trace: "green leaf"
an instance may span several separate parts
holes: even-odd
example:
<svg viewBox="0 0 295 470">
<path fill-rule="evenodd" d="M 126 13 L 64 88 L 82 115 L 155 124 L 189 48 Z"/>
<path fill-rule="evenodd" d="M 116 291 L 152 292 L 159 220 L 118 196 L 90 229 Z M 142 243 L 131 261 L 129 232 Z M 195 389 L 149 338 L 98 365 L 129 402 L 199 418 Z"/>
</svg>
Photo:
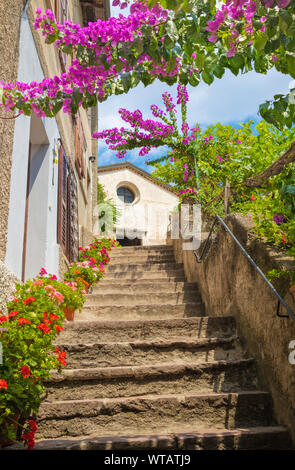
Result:
<svg viewBox="0 0 295 470">
<path fill-rule="evenodd" d="M 290 13 L 286 10 L 284 9 L 280 9 L 279 12 L 279 25 L 281 29 L 282 29 L 285 33 L 290 25 L 291 27 L 292 21 L 292 17 Z"/>
<path fill-rule="evenodd" d="M 205 83 L 209 85 L 214 81 L 214 77 L 213 74 L 208 72 L 204 70 L 202 73 L 202 78 Z"/>
<path fill-rule="evenodd" d="M 170 51 L 170 57 L 167 70 L 168 72 L 168 73 L 174 70 L 176 63 L 176 58 L 177 58 L 175 54 L 174 55 L 172 51 Z"/>
<path fill-rule="evenodd" d="M 225 70 L 221 65 L 217 65 L 213 70 L 214 75 L 218 78 L 221 79 L 224 74 Z"/>
<path fill-rule="evenodd" d="M 231 65 L 236 69 L 241 69 L 243 68 L 245 64 L 245 60 L 244 56 L 240 54 L 236 54 L 236 55 L 229 59 Z"/>
<path fill-rule="evenodd" d="M 198 85 L 200 81 L 200 77 L 198 73 L 192 72 L 189 76 L 188 80 L 190 85 L 192 86 L 196 86 Z"/>
<path fill-rule="evenodd" d="M 295 53 L 293 52 L 286 52 L 286 61 L 287 59 L 288 70 L 290 74 L 294 79 L 295 77 Z"/>
<path fill-rule="evenodd" d="M 169 48 L 169 50 L 174 48 L 175 42 L 168 36 L 166 36 L 164 40 L 164 45 L 168 50 Z"/>
<path fill-rule="evenodd" d="M 253 42 L 255 49 L 259 50 L 257 51 L 261 51 L 263 50 L 265 46 L 267 41 L 267 37 L 266 33 L 262 32 L 263 31 L 258 31 L 255 36 L 255 38 Z"/>
<path fill-rule="evenodd" d="M 158 40 L 155 34 L 156 33 L 152 33 L 151 38 L 150 36 L 149 48 L 152 50 L 157 50 L 158 46 Z"/>
<path fill-rule="evenodd" d="M 178 36 L 178 31 L 174 22 L 175 21 L 169 20 L 168 19 L 166 30 L 167 30 L 167 34 L 170 38 L 171 40 L 175 41 L 178 39 L 179 35 Z"/>
</svg>

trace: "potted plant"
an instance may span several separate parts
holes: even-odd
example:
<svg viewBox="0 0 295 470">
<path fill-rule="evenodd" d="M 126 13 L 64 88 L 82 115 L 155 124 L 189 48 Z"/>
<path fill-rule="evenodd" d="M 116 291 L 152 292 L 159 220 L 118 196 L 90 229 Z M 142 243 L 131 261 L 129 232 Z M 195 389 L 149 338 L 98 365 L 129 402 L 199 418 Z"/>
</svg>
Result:
<svg viewBox="0 0 295 470">
<path fill-rule="evenodd" d="M 85 298 L 82 292 L 79 288 L 76 283 L 66 281 L 62 282 L 58 281 L 56 277 L 49 274 L 46 276 L 38 276 L 38 279 L 42 280 L 44 288 L 48 293 L 52 293 L 57 292 L 62 296 L 61 306 L 66 317 L 67 321 L 74 321 L 74 316 L 75 310 L 81 311 Z"/>
<path fill-rule="evenodd" d="M 289 291 L 295 301 L 295 272 L 290 272 L 291 285 L 289 289 Z"/>
</svg>

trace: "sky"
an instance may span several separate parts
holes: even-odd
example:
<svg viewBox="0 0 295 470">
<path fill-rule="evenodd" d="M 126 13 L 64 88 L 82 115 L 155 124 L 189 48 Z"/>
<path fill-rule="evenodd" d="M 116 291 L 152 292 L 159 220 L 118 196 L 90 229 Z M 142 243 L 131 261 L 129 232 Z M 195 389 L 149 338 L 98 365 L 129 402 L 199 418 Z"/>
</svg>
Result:
<svg viewBox="0 0 295 470">
<path fill-rule="evenodd" d="M 189 95 L 188 112 L 188 122 L 191 126 L 197 123 L 203 128 L 218 122 L 235 126 L 251 119 L 258 121 L 261 119 L 258 114 L 259 105 L 268 99 L 272 99 L 275 94 L 281 93 L 285 94 L 289 92 L 290 77 L 283 75 L 272 69 L 267 75 L 259 74 L 253 71 L 243 75 L 235 76 L 227 71 L 221 79 L 217 79 L 209 86 L 202 82 L 196 87 L 187 86 Z M 143 112 L 143 118 L 153 118 L 149 107 L 154 104 L 162 108 L 161 94 L 166 91 L 176 98 L 176 85 L 170 87 L 166 84 L 157 81 L 145 88 L 141 83 L 126 94 L 112 96 L 98 106 L 98 125 L 100 130 L 116 127 L 122 127 L 125 123 L 120 119 L 118 111 L 121 107 L 132 111 L 139 109 Z M 159 157 L 165 154 L 164 149 L 155 149 L 144 157 L 139 157 L 137 149 L 128 152 L 124 159 L 118 159 L 115 155 L 115 151 L 109 150 L 104 141 L 100 140 L 98 144 L 98 165 L 102 166 L 127 160 L 151 173 L 152 168 L 144 163 L 147 158 Z M 112 15 L 116 16 L 118 10 L 113 8 Z"/>
</svg>

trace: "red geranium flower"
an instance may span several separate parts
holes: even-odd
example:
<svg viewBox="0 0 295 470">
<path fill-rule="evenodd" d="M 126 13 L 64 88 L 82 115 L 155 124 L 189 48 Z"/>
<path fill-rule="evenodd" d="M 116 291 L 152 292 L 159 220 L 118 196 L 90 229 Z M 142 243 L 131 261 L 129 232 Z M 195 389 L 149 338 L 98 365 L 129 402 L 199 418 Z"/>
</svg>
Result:
<svg viewBox="0 0 295 470">
<path fill-rule="evenodd" d="M 59 319 L 58 315 L 56 315 L 52 313 L 50 313 L 50 318 L 53 320 Z"/>
<path fill-rule="evenodd" d="M 31 322 L 27 319 L 23 318 L 19 318 L 18 320 L 18 324 L 22 325 L 25 324 L 30 324 Z"/>
<path fill-rule="evenodd" d="M 46 334 L 50 333 L 51 330 L 50 329 L 45 323 L 42 323 L 38 325 L 37 328 L 41 330 L 42 331 L 44 331 L 42 332 Z"/>
<path fill-rule="evenodd" d="M 24 300 L 24 304 L 28 305 L 35 301 L 36 299 L 33 297 L 29 297 Z"/>
<path fill-rule="evenodd" d="M 0 389 L 7 389 L 7 384 L 6 380 L 2 379 L 0 379 Z"/>
<path fill-rule="evenodd" d="M 30 371 L 28 367 L 23 365 L 21 368 L 21 372 L 23 376 L 24 377 L 26 378 L 30 376 Z"/>
<path fill-rule="evenodd" d="M 63 328 L 62 327 L 58 325 L 54 325 L 54 328 L 58 331 L 63 331 Z"/>
<path fill-rule="evenodd" d="M 0 321 L 1 323 L 5 321 L 8 321 L 8 317 L 4 315 L 0 317 Z"/>
<path fill-rule="evenodd" d="M 17 311 L 11 311 L 8 315 L 9 318 L 13 318 L 17 316 L 18 314 L 19 316 L 19 312 Z"/>
</svg>

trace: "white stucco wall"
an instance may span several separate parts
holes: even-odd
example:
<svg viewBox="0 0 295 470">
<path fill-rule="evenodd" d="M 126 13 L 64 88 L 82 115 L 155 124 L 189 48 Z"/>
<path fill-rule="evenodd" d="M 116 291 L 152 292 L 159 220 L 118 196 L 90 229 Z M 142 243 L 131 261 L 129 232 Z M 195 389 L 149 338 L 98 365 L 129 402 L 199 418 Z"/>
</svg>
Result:
<svg viewBox="0 0 295 470">
<path fill-rule="evenodd" d="M 42 133 L 42 140 L 38 143 L 38 131 L 33 138 L 35 144 L 32 149 L 30 194 L 29 203 L 26 278 L 36 275 L 41 267 L 45 267 L 51 273 L 58 274 L 57 216 L 58 167 L 53 161 L 53 152 L 54 140 L 60 136 L 55 119 L 44 118 L 38 122 Z M 5 264 L 20 280 L 21 279 L 25 214 L 28 160 L 30 139 L 30 117 L 22 116 L 16 119 L 15 128 L 12 164 L 7 246 Z M 40 81 L 44 78 L 28 20 L 24 12 L 21 23 L 20 50 L 18 80 L 26 82 L 35 81 Z"/>
<path fill-rule="evenodd" d="M 99 181 L 104 187 L 108 197 L 112 199 L 122 214 L 116 226 L 116 233 L 125 231 L 125 235 L 129 238 L 135 237 L 142 238 L 142 245 L 163 244 L 166 242 L 167 227 L 169 223 L 169 215 L 178 203 L 178 197 L 171 192 L 131 170 L 126 168 L 109 171 L 98 172 L 98 177 Z M 117 189 L 121 186 L 125 186 L 132 190 L 135 195 L 135 201 L 131 204 L 125 204 L 117 197 Z"/>
</svg>

